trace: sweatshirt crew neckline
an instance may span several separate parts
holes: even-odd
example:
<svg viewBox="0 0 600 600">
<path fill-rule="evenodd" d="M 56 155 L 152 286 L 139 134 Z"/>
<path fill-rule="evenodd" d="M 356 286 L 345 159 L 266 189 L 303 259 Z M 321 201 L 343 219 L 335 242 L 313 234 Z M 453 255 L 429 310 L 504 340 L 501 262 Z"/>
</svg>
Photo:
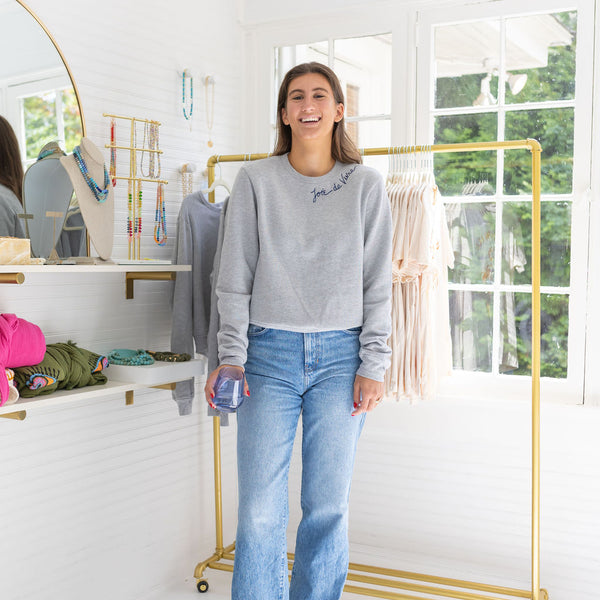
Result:
<svg viewBox="0 0 600 600">
<path fill-rule="evenodd" d="M 342 166 L 342 162 L 336 161 L 332 168 L 326 173 L 320 176 L 312 176 L 304 175 L 297 171 L 292 165 L 289 160 L 289 152 L 282 156 L 283 162 L 288 173 L 301 182 L 306 183 L 318 183 L 331 177 L 331 175 L 335 173 L 336 169 Z"/>
</svg>

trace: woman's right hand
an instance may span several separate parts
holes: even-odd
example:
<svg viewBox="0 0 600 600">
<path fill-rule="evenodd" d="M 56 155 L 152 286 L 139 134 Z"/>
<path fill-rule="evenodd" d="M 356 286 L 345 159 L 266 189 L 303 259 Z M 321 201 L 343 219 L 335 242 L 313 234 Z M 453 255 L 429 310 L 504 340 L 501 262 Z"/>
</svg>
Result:
<svg viewBox="0 0 600 600">
<path fill-rule="evenodd" d="M 205 394 L 205 398 L 208 404 L 214 409 L 217 409 L 212 400 L 215 394 L 214 391 L 214 385 L 218 376 L 219 371 L 224 367 L 228 367 L 238 369 L 243 375 L 244 371 L 243 367 L 236 366 L 232 365 L 222 364 L 213 371 L 207 378 L 204 390 Z M 250 396 L 250 394 L 247 382 L 244 376 L 244 395 Z"/>
</svg>

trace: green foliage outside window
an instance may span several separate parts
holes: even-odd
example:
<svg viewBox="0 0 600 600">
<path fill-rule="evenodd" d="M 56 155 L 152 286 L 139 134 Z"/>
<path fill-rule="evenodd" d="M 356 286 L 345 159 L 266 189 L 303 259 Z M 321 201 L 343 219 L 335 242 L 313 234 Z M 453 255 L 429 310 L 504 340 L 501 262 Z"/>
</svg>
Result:
<svg viewBox="0 0 600 600">
<path fill-rule="evenodd" d="M 503 133 L 503 140 L 537 138 L 542 146 L 542 194 L 571 194 L 573 185 L 574 108 L 568 107 L 516 110 L 518 104 L 573 99 L 575 89 L 576 11 L 553 15 L 574 36 L 572 45 L 549 48 L 548 67 L 519 71 L 527 74 L 526 86 L 515 96 L 506 87 L 504 131 L 499 133 L 497 112 L 435 116 L 434 143 L 494 141 Z M 502 268 L 500 273 L 491 273 L 491 280 L 482 276 L 484 262 L 490 263 L 489 257 L 465 258 L 455 246 L 456 270 L 450 273 L 450 281 L 457 283 L 492 283 L 495 277 L 498 283 L 517 285 L 531 284 L 531 154 L 523 150 L 505 151 L 501 182 L 496 180 L 497 152 L 479 152 L 435 155 L 435 179 L 447 202 L 454 202 L 449 197 L 463 194 L 465 184 L 475 181 L 487 181 L 488 185 L 481 188 L 480 195 L 506 194 L 502 209 Z M 560 201 L 542 201 L 542 232 L 541 281 L 543 286 L 568 287 L 570 280 L 571 198 Z M 568 311 L 569 298 L 567 292 L 542 295 L 542 376 L 564 378 L 567 374 Z M 472 311 L 459 323 L 451 323 L 454 346 L 460 345 L 466 331 L 473 339 L 471 347 L 477 359 L 469 366 L 469 358 L 454 352 L 454 368 L 490 371 L 491 303 L 484 300 L 481 293 L 472 293 Z M 500 357 L 500 372 L 527 375 L 531 373 L 531 295 L 516 290 L 501 301 L 501 354 L 510 353 L 510 341 L 504 331 L 508 310 L 515 316 L 510 318 L 516 330 L 516 352 L 518 367 L 504 366 Z M 479 93 L 482 74 L 440 79 L 436 82 L 436 109 L 470 106 Z M 489 199 L 480 225 L 493 240 L 496 216 L 500 214 Z M 523 264 L 510 264 L 511 246 L 515 244 L 516 234 Z M 465 303 L 461 291 L 452 291 L 450 304 Z M 498 77 L 492 77 L 491 94 L 498 97 Z M 448 227 L 465 227 L 457 223 L 455 210 Z M 473 230 L 459 235 L 475 237 Z M 510 229 L 516 222 L 518 230 Z"/>
</svg>

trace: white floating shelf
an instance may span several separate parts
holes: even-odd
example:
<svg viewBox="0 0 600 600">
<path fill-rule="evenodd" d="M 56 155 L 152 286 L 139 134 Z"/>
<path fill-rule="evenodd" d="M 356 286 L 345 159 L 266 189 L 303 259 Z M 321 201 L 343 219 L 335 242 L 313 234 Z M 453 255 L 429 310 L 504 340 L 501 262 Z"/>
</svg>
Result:
<svg viewBox="0 0 600 600">
<path fill-rule="evenodd" d="M 117 365 L 111 365 L 103 372 L 108 378 L 108 382 L 102 385 L 88 386 L 71 390 L 59 390 L 52 393 L 31 398 L 21 398 L 17 403 L 0 407 L 0 415 L 25 411 L 46 407 L 51 407 L 93 398 L 97 399 L 116 394 L 123 394 L 160 385 L 168 384 L 203 375 L 206 362 L 203 357 L 180 363 L 174 363 L 158 361 L 151 365 L 133 367 Z"/>
<path fill-rule="evenodd" d="M 110 381 L 124 381 L 149 386 L 158 385 L 185 380 L 195 376 L 203 375 L 206 362 L 204 358 L 199 358 L 188 361 L 178 362 L 157 361 L 151 365 L 129 366 L 111 364 L 105 372 Z"/>
<path fill-rule="evenodd" d="M 72 274 L 77 273 L 102 273 L 149 272 L 174 272 L 191 271 L 191 265 L 155 264 L 131 264 L 127 265 L 111 264 L 99 264 L 97 265 L 0 265 L 0 273 L 59 273 L 64 274 L 68 273 Z"/>
</svg>

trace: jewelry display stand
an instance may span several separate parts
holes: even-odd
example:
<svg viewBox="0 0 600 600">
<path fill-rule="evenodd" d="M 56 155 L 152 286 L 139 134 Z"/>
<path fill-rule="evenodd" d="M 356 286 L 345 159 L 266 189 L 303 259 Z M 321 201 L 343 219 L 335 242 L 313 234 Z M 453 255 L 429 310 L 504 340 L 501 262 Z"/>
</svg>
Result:
<svg viewBox="0 0 600 600">
<path fill-rule="evenodd" d="M 159 187 L 168 184 L 168 181 L 160 178 L 160 163 L 159 161 L 158 175 L 154 175 L 153 170 L 154 158 L 160 155 L 164 152 L 157 147 L 145 147 L 146 142 L 145 138 L 142 147 L 137 146 L 137 140 L 136 123 L 158 127 L 162 124 L 158 121 L 103 113 L 103 116 L 113 119 L 122 119 L 130 122 L 130 146 L 117 145 L 115 140 L 104 146 L 110 148 L 112 156 L 116 156 L 116 150 L 129 150 L 129 176 L 121 176 L 111 173 L 113 180 L 128 180 L 128 221 L 127 225 L 128 245 L 128 260 L 141 260 L 140 247 L 142 224 L 142 182 L 156 183 Z M 144 176 L 142 169 L 143 153 L 149 153 L 150 157 L 149 176 Z M 142 153 L 139 168 L 138 174 L 138 153 Z"/>
</svg>

